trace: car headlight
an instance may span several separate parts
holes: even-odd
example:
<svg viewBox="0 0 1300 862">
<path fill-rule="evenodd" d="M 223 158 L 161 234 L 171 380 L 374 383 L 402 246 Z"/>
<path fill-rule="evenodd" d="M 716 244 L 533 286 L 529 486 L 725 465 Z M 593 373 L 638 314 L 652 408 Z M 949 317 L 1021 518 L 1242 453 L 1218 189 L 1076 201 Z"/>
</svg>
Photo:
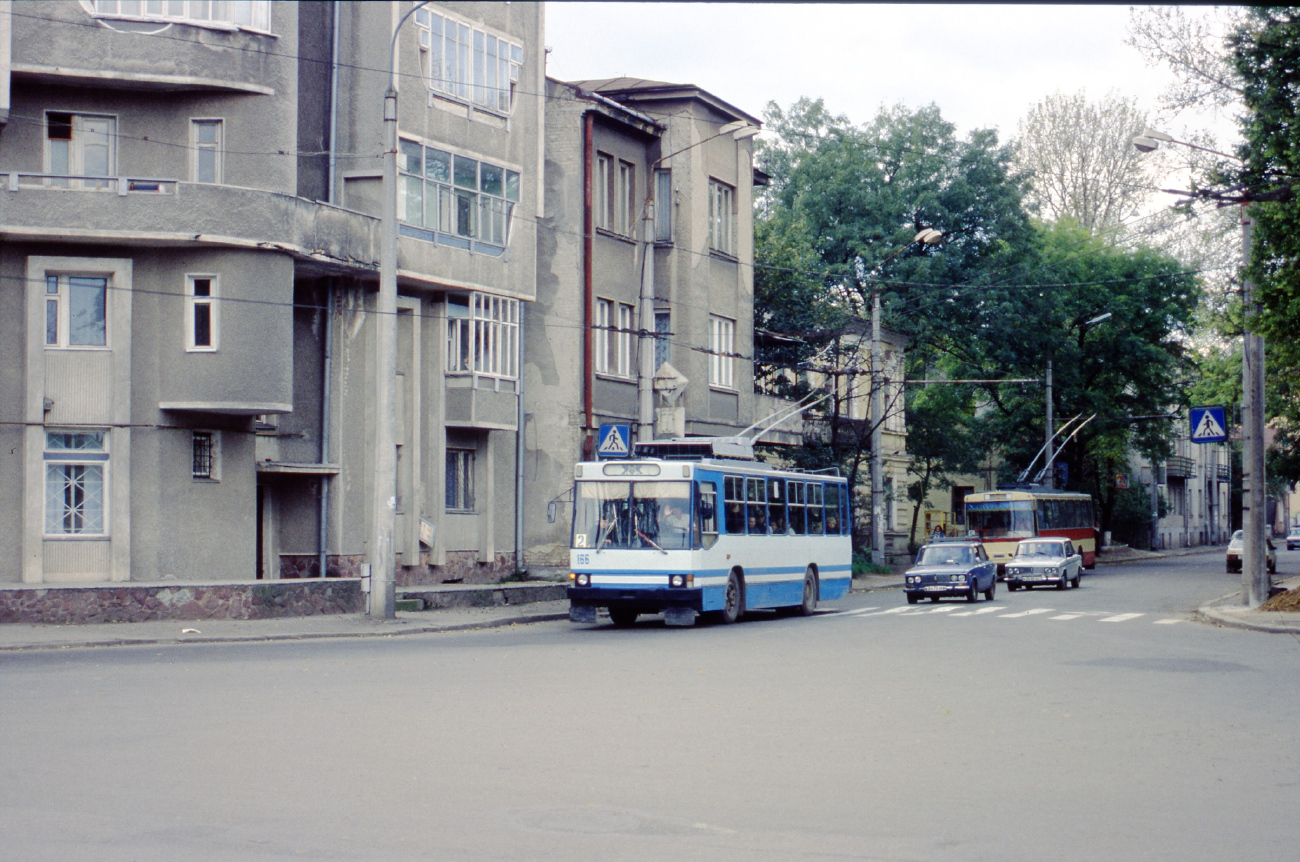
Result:
<svg viewBox="0 0 1300 862">
<path fill-rule="evenodd" d="M 962 574 L 955 574 L 950 576 L 950 581 L 954 583 L 965 583 L 967 575 Z"/>
<path fill-rule="evenodd" d="M 1059 573 L 1057 567 L 1046 567 L 1044 570 L 1044 574 L 1049 575 L 1055 575 Z"/>
</svg>

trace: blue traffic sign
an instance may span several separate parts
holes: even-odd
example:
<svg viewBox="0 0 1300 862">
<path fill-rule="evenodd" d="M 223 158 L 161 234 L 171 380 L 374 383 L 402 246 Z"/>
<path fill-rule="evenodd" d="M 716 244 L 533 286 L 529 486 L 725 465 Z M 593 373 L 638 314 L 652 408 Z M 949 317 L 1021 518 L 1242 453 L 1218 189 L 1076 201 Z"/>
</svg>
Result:
<svg viewBox="0 0 1300 862">
<path fill-rule="evenodd" d="M 1195 407 L 1190 410 L 1190 441 L 1196 443 L 1224 442 L 1227 438 L 1225 408 L 1216 406 L 1208 407 Z"/>
<path fill-rule="evenodd" d="M 631 453 L 630 443 L 631 439 L 630 425 L 624 424 L 601 424 L 599 431 L 597 454 L 598 459 L 615 458 L 628 458 Z"/>
</svg>

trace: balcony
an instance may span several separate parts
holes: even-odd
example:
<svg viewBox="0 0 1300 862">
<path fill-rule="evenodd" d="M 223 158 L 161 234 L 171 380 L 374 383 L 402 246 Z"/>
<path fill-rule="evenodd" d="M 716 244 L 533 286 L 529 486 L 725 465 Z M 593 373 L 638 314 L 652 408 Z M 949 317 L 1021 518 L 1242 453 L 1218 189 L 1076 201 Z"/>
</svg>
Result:
<svg viewBox="0 0 1300 862">
<path fill-rule="evenodd" d="M 1195 464 L 1194 460 L 1188 457 L 1180 456 L 1171 456 L 1167 458 L 1165 466 L 1167 477 L 1174 478 L 1187 478 L 1192 477 L 1195 473 Z"/>
<path fill-rule="evenodd" d="M 9 171 L 0 173 L 0 230 L 7 238 L 82 243 L 118 242 L 144 245 L 186 247 L 209 245 L 283 252 L 298 260 L 315 262 L 326 272 L 359 274 L 375 272 L 379 254 L 379 222 L 375 217 L 277 192 L 229 186 L 183 182 L 175 179 L 122 176 L 77 176 Z"/>
</svg>

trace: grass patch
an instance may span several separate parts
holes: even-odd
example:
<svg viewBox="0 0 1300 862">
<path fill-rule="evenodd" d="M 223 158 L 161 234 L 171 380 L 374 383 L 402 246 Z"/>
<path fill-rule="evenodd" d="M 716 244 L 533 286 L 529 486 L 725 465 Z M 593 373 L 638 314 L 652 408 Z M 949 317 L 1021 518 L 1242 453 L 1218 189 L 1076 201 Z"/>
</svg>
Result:
<svg viewBox="0 0 1300 862">
<path fill-rule="evenodd" d="M 1269 611 L 1300 611 L 1300 588 L 1294 588 L 1271 598 L 1260 605 L 1260 610 Z"/>
<path fill-rule="evenodd" d="M 859 554 L 854 556 L 852 564 L 852 574 L 854 577 L 871 574 L 878 575 L 886 575 L 891 574 L 891 570 L 889 566 L 872 562 L 867 555 Z"/>
</svg>

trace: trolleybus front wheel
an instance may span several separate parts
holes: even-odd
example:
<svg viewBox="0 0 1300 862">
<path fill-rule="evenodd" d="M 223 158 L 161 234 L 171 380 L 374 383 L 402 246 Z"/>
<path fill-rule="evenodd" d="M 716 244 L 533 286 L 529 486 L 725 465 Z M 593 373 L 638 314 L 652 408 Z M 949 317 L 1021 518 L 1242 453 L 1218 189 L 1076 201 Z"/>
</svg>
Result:
<svg viewBox="0 0 1300 862">
<path fill-rule="evenodd" d="M 733 570 L 729 575 L 727 582 L 723 608 L 718 614 L 723 623 L 730 624 L 736 622 L 742 614 L 744 605 L 743 586 L 737 573 Z"/>
</svg>

